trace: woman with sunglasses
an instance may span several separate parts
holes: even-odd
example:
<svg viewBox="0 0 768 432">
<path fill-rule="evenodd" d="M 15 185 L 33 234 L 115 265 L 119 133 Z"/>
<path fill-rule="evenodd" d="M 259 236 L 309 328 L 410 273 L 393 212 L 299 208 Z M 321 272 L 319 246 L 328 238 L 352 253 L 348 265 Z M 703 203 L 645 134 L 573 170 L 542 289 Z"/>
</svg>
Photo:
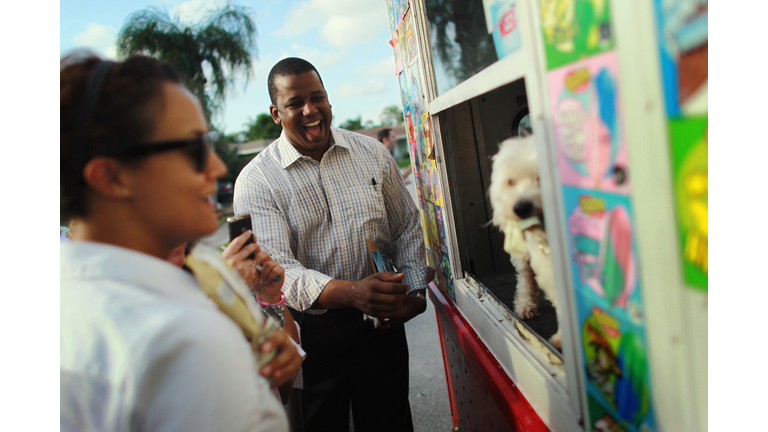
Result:
<svg viewBox="0 0 768 432">
<path fill-rule="evenodd" d="M 189 273 L 165 261 L 176 244 L 208 235 L 218 228 L 210 197 L 226 168 L 214 152 L 204 117 L 194 96 L 180 84 L 178 74 L 168 65 L 150 58 L 137 56 L 115 63 L 92 57 L 71 56 L 62 60 L 60 77 L 61 217 L 77 223 L 71 242 L 61 243 L 61 297 L 60 418 L 62 430 L 235 431 L 287 431 L 285 415 L 263 376 L 271 378 L 275 387 L 292 380 L 302 361 L 286 334 L 280 330 L 260 347 L 264 353 L 277 346 L 277 356 L 257 373 L 253 355 L 238 326 L 217 310 Z"/>
</svg>

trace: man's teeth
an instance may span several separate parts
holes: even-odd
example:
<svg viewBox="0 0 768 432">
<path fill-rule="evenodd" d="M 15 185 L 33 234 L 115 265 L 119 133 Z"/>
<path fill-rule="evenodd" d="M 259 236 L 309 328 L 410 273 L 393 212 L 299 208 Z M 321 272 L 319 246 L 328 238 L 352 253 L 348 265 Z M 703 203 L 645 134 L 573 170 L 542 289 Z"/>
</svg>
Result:
<svg viewBox="0 0 768 432">
<path fill-rule="evenodd" d="M 320 120 L 317 120 L 317 121 L 310 123 L 306 124 L 305 127 L 309 127 L 316 126 L 320 124 Z"/>
</svg>

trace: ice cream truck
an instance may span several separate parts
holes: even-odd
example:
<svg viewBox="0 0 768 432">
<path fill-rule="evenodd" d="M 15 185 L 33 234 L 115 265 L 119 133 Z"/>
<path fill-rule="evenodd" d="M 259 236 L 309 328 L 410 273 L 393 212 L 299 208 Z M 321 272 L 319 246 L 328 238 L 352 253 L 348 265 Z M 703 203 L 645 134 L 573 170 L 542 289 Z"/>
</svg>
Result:
<svg viewBox="0 0 768 432">
<path fill-rule="evenodd" d="M 708 4 L 704 0 L 385 0 L 399 85 L 429 264 L 438 270 L 428 296 L 435 307 L 454 428 L 461 431 L 707 431 L 707 323 L 708 263 L 707 118 Z M 541 201 L 557 309 L 541 294 L 536 317 L 525 318 L 514 311 L 519 275 L 505 247 L 505 232 L 489 223 L 493 210 L 488 195 L 494 156 L 505 139 L 532 136 L 537 154 Z M 550 338 L 559 331 L 559 344 Z"/>
</svg>

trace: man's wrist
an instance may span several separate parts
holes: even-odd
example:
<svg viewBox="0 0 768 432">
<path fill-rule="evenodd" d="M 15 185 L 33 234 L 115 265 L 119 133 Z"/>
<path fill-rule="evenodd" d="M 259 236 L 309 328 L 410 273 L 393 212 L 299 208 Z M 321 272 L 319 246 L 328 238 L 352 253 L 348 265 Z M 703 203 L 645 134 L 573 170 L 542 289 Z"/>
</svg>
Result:
<svg viewBox="0 0 768 432">
<path fill-rule="evenodd" d="M 314 308 L 327 309 L 333 309 L 349 307 L 354 307 L 353 292 L 356 282 L 332 279 L 326 285 L 315 301 L 312 307 Z"/>
<path fill-rule="evenodd" d="M 418 298 L 426 301 L 426 297 L 425 290 L 414 290 L 407 295 Z"/>
</svg>

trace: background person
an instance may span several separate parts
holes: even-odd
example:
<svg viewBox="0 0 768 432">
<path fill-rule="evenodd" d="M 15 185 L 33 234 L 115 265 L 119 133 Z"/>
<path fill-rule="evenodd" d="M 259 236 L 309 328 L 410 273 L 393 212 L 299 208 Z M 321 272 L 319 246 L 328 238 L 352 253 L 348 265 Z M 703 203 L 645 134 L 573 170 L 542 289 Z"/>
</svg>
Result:
<svg viewBox="0 0 768 432">
<path fill-rule="evenodd" d="M 393 130 L 389 128 L 384 128 L 377 133 L 377 137 L 380 142 L 392 153 L 397 144 L 397 139 L 395 134 Z M 400 172 L 406 185 L 410 183 L 409 175 L 410 176 L 412 170 L 412 166 L 410 165 Z"/>
<path fill-rule="evenodd" d="M 175 245 L 213 233 L 218 226 L 209 197 L 216 188 L 216 179 L 226 174 L 226 167 L 212 151 L 212 141 L 196 98 L 180 84 L 175 69 L 154 59 L 138 56 L 116 63 L 92 57 L 75 56 L 63 59 L 60 74 L 61 220 L 73 219 L 77 227 L 70 242 L 61 242 L 60 343 L 60 423 L 63 431 L 101 430 L 202 431 L 287 431 L 283 409 L 270 393 L 267 382 L 254 369 L 254 357 L 238 326 L 215 308 L 190 274 L 165 261 Z M 277 346 L 278 354 L 261 372 L 281 384 L 294 375 L 301 361 L 286 332 L 278 331 L 260 347 L 266 353 Z"/>
<path fill-rule="evenodd" d="M 409 431 L 413 429 L 408 398 L 408 350 L 403 323 L 424 311 L 427 268 L 418 211 L 408 193 L 393 157 L 378 141 L 359 134 L 331 128 L 332 114 L 328 97 L 317 70 L 303 59 L 288 58 L 277 63 L 269 73 L 270 112 L 275 122 L 283 127 L 282 135 L 245 167 L 236 181 L 234 199 L 235 214 L 251 214 L 255 233 L 263 248 L 286 269 L 284 289 L 288 305 L 301 327 L 302 346 L 308 355 L 302 366 L 304 377 L 303 403 L 305 431 L 339 431 L 348 429 L 350 404 L 356 431 Z M 400 273 L 374 273 L 367 249 L 366 238 L 386 250 Z M 380 330 L 363 320 L 363 313 L 387 320 Z"/>
</svg>

